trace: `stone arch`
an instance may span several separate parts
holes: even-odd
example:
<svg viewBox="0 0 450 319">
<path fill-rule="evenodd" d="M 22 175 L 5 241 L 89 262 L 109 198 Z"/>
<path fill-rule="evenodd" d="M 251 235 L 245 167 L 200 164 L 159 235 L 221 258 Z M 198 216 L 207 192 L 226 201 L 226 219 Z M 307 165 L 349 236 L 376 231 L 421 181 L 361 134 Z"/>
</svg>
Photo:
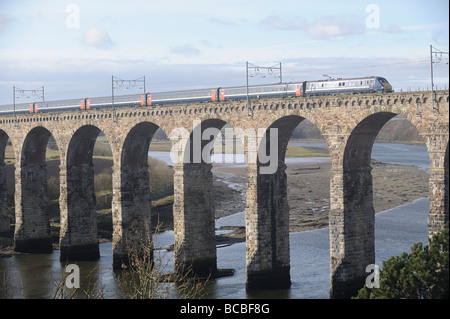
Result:
<svg viewBox="0 0 450 319">
<path fill-rule="evenodd" d="M 181 164 L 199 164 L 203 163 L 210 164 L 207 159 L 206 163 L 203 159 L 208 158 L 206 152 L 203 157 L 201 153 L 206 145 L 210 148 L 212 148 L 212 142 L 216 136 L 210 135 L 214 133 L 219 133 L 220 129 L 228 123 L 224 120 L 218 118 L 213 117 L 201 120 L 194 120 L 193 129 L 190 131 L 185 128 L 184 127 L 183 132 L 177 132 L 183 136 L 176 148 L 180 154 L 183 154 L 183 159 Z M 243 137 L 238 130 L 236 136 L 239 137 L 241 142 L 244 143 Z M 207 137 L 209 139 L 202 139 Z"/>
<path fill-rule="evenodd" d="M 16 217 L 15 240 L 15 250 L 22 252 L 45 252 L 49 253 L 53 251 L 51 236 L 49 209 L 50 202 L 48 194 L 46 159 L 46 151 L 49 140 L 52 134 L 49 130 L 40 126 L 31 129 L 26 136 L 22 146 L 20 165 L 20 171 L 16 175 L 20 181 L 20 187 L 16 189 Z"/>
<path fill-rule="evenodd" d="M 381 112 L 370 115 L 358 123 L 352 132 L 348 140 L 344 153 L 344 167 L 361 167 L 369 165 L 372 146 L 376 136 L 385 123 L 398 114 L 387 112 Z"/>
<path fill-rule="evenodd" d="M 175 240 L 175 268 L 181 270 L 188 263 L 193 272 L 201 276 L 208 276 L 215 277 L 217 273 L 217 256 L 215 238 L 215 208 L 213 190 L 212 164 L 210 155 L 216 138 L 220 134 L 220 129 L 227 123 L 223 119 L 212 117 L 194 121 L 192 130 L 183 128 L 178 145 L 173 145 L 177 148 L 182 147 L 180 161 L 176 160 L 174 167 L 174 203 L 173 207 Z"/>
<path fill-rule="evenodd" d="M 289 219 L 289 206 L 287 200 L 287 180 L 285 160 L 286 151 L 289 140 L 294 130 L 305 118 L 300 115 L 286 115 L 275 120 L 263 132 L 265 137 L 258 136 L 257 161 L 248 160 L 248 179 L 252 181 L 248 184 L 247 195 L 246 221 L 247 251 L 247 287 L 251 289 L 286 288 L 290 286 Z"/>
<path fill-rule="evenodd" d="M 113 268 L 121 268 L 123 264 L 127 265 L 129 263 L 128 256 L 128 249 L 139 247 L 141 245 L 149 245 L 151 237 L 151 197 L 149 181 L 148 158 L 148 151 L 151 140 L 154 134 L 159 127 L 155 124 L 150 122 L 141 122 L 132 127 L 126 136 L 121 150 L 120 161 L 120 169 L 114 173 L 114 197 L 112 206 L 113 224 Z"/>
<path fill-rule="evenodd" d="M 332 283 L 331 296 L 335 298 L 353 295 L 364 283 L 366 277 L 365 268 L 368 264 L 373 264 L 375 260 L 374 232 L 375 226 L 375 211 L 373 205 L 373 191 L 371 159 L 372 149 L 375 139 L 381 129 L 389 120 L 397 115 L 402 115 L 387 108 L 385 111 L 375 111 L 362 119 L 357 119 L 357 124 L 352 130 L 344 148 L 342 180 L 340 184 L 342 188 L 342 207 L 335 212 L 330 212 L 330 236 L 339 240 L 332 241 L 331 253 Z M 417 128 L 413 120 L 408 120 Z M 340 247 L 343 241 L 345 245 Z"/>
<path fill-rule="evenodd" d="M 60 169 L 67 176 L 61 188 L 61 220 L 60 243 L 60 259 L 65 261 L 78 260 L 97 260 L 100 256 L 96 217 L 96 202 L 94 184 L 93 155 L 93 151 L 96 140 L 101 131 L 98 127 L 89 124 L 79 127 L 73 134 L 69 142 L 65 161 L 66 165 Z"/>
</svg>

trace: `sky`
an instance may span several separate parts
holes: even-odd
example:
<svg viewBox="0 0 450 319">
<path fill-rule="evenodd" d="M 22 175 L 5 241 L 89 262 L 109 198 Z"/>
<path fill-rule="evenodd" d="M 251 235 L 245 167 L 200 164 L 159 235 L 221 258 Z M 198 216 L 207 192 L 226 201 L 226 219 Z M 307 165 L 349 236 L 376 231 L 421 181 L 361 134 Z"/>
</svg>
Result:
<svg viewBox="0 0 450 319">
<path fill-rule="evenodd" d="M 68 0 L 28 1 L 0 0 L 0 105 L 13 103 L 13 87 L 28 90 L 44 88 L 46 100 L 54 100 L 112 95 L 112 78 L 131 80 L 145 76 L 147 92 L 165 91 L 240 85 L 247 84 L 246 61 L 252 66 L 268 67 L 281 64 L 282 81 L 299 81 L 376 75 L 385 77 L 397 92 L 431 88 L 430 63 L 430 46 L 443 52 L 449 52 L 449 2 L 441 0 L 420 1 L 416 0 L 342 0 L 338 1 L 260 0 L 168 0 L 162 1 L 146 0 L 98 0 Z M 434 82 L 438 89 L 449 88 L 448 54 L 436 54 L 433 63 Z M 265 69 L 249 68 L 249 84 L 279 82 L 279 70 L 274 68 L 271 73 Z M 140 93 L 139 87 L 116 89 L 115 95 Z M 17 102 L 27 102 L 41 97 L 18 93 Z"/>
</svg>

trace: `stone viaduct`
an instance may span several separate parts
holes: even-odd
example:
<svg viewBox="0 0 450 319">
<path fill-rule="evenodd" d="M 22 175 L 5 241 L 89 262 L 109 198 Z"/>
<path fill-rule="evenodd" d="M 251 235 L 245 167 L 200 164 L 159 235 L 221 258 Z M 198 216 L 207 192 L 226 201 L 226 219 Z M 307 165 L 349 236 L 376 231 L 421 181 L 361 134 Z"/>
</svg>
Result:
<svg viewBox="0 0 450 319">
<path fill-rule="evenodd" d="M 95 199 L 92 155 L 94 144 L 99 133 L 103 132 L 109 141 L 113 156 L 113 199 L 112 203 L 114 268 L 127 261 L 127 249 L 149 236 L 151 203 L 147 159 L 149 143 L 158 126 L 169 136 L 175 128 L 183 128 L 191 132 L 190 138 L 173 141 L 193 145 L 193 122 L 200 123 L 202 132 L 208 128 L 220 128 L 227 123 L 236 128 L 249 129 L 278 129 L 278 160 L 276 172 L 261 175 L 263 165 L 256 154 L 261 147 L 269 148 L 268 139 L 258 140 L 256 146 L 248 142 L 248 137 L 241 135 L 247 156 L 257 157 L 256 161 L 247 164 L 246 210 L 245 208 L 247 289 L 290 287 L 289 214 L 284 157 L 288 140 L 295 127 L 305 118 L 316 125 L 328 143 L 332 166 L 330 182 L 330 298 L 348 297 L 364 284 L 366 276 L 365 267 L 374 262 L 374 215 L 370 159 L 374 140 L 379 131 L 388 120 L 397 115 L 405 117 L 416 127 L 425 142 L 430 158 L 429 207 L 428 228 L 430 236 L 443 228 L 449 217 L 448 189 L 449 147 L 449 91 L 436 92 L 436 109 L 432 108 L 431 92 L 310 97 L 274 98 L 251 100 L 252 117 L 243 101 L 195 103 L 150 107 L 109 108 L 85 111 L 77 110 L 62 112 L 26 114 L 0 117 L 0 229 L 7 227 L 5 200 L 5 147 L 9 137 L 15 153 L 15 250 L 25 252 L 51 252 L 49 221 L 46 208 L 48 204 L 45 153 L 48 140 L 53 135 L 60 152 L 60 260 L 87 260 L 100 258 L 95 215 Z M 199 163 L 179 163 L 174 166 L 174 194 L 175 266 L 188 262 L 198 274 L 214 274 L 217 270 L 211 164 L 203 161 Z"/>
</svg>

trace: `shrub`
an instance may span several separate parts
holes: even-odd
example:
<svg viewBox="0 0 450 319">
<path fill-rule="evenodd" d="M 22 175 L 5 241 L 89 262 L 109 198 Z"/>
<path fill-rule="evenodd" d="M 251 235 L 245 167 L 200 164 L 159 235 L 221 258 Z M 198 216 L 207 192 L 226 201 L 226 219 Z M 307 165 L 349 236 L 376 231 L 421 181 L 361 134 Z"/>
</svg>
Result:
<svg viewBox="0 0 450 319">
<path fill-rule="evenodd" d="M 429 246 L 422 247 L 422 243 L 416 243 L 412 246 L 412 250 L 409 254 L 405 252 L 400 256 L 394 256 L 383 262 L 383 268 L 380 272 L 380 288 L 375 288 L 369 289 L 366 286 L 360 289 L 356 298 L 363 299 L 397 299 L 401 298 L 414 299 L 449 299 L 449 226 L 447 222 L 445 228 L 441 232 L 434 235 L 430 241 Z"/>
<path fill-rule="evenodd" d="M 149 172 L 150 188 L 153 200 L 169 195 L 173 193 L 173 177 L 174 173 L 173 168 L 168 166 L 165 162 L 150 157 L 148 158 Z"/>
</svg>

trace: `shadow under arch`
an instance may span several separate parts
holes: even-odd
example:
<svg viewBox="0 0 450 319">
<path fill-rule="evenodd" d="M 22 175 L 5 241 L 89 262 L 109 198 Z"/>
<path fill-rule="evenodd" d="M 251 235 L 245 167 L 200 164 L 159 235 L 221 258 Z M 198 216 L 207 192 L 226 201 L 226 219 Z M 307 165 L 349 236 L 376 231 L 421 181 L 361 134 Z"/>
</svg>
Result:
<svg viewBox="0 0 450 319">
<path fill-rule="evenodd" d="M 10 230 L 10 220 L 8 211 L 9 209 L 9 205 L 7 188 L 7 172 L 5 160 L 6 156 L 6 148 L 8 144 L 9 137 L 5 131 L 0 130 L 0 233 L 8 233 Z"/>
<path fill-rule="evenodd" d="M 51 234 L 49 210 L 50 202 L 48 193 L 46 155 L 47 145 L 52 134 L 48 129 L 39 126 L 34 128 L 29 131 L 24 141 L 21 155 L 20 170 L 20 189 L 15 189 L 21 193 L 16 195 L 16 223 L 14 239 L 15 250 L 21 252 L 50 253 L 53 251 Z"/>
<path fill-rule="evenodd" d="M 93 161 L 93 151 L 96 140 L 101 131 L 98 127 L 90 125 L 86 125 L 81 127 L 73 134 L 68 147 L 65 167 L 61 169 L 66 178 L 65 180 L 61 179 L 60 209 L 61 213 L 60 246 L 60 261 L 89 260 L 96 260 L 100 258 L 96 216 Z"/>
<path fill-rule="evenodd" d="M 113 225 L 113 267 L 118 268 L 129 264 L 129 249 L 135 249 L 142 245 L 151 244 L 151 195 L 149 181 L 148 152 L 150 143 L 159 126 L 150 122 L 141 122 L 135 126 L 128 132 L 123 145 L 120 161 L 120 172 L 114 172 L 114 182 L 115 194 L 112 205 Z"/>
<path fill-rule="evenodd" d="M 444 209 L 445 214 L 444 219 L 444 223 L 448 223 L 449 221 L 449 186 L 450 188 L 449 181 L 449 153 L 449 142 L 447 142 L 447 144 L 444 162 L 444 182 L 445 192 L 444 199 L 445 211 Z"/>
</svg>

